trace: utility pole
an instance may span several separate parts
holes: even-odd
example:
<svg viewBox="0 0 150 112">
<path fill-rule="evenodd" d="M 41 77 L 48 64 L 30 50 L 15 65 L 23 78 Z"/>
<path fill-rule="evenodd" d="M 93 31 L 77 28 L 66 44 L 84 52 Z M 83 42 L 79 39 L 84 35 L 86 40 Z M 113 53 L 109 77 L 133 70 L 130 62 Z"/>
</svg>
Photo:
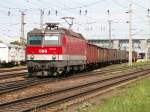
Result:
<svg viewBox="0 0 150 112">
<path fill-rule="evenodd" d="M 24 11 L 21 11 L 21 32 L 20 43 L 23 45 L 25 43 L 24 30 L 24 24 L 25 26 L 24 17 L 25 15 Z"/>
<path fill-rule="evenodd" d="M 112 28 L 111 30 L 112 21 L 110 20 L 108 20 L 109 28 L 109 44 L 110 48 L 112 48 L 112 44 L 111 37 L 111 32 Z"/>
<path fill-rule="evenodd" d="M 111 39 L 112 33 L 111 35 L 112 27 L 112 20 L 110 18 L 110 12 L 111 11 L 107 10 L 108 16 L 108 20 L 109 32 L 109 47 L 112 48 L 112 43 Z"/>
<path fill-rule="evenodd" d="M 150 39 L 150 9 L 148 9 L 147 12 L 148 12 L 147 15 L 148 20 L 148 24 L 149 28 L 148 26 L 149 31 L 148 32 L 148 36 L 149 38 L 146 37 L 145 41 L 146 39 L 146 49 L 145 56 L 145 60 L 148 61 L 148 54 L 149 54 L 148 50 L 149 52 L 148 47 L 148 39 Z"/>
<path fill-rule="evenodd" d="M 129 7 L 129 13 L 128 11 L 129 15 L 129 22 L 128 20 L 129 26 L 129 66 L 132 66 L 132 4 L 130 2 Z"/>
<path fill-rule="evenodd" d="M 44 13 L 43 9 L 40 9 L 40 29 L 43 29 L 43 17 Z"/>
<path fill-rule="evenodd" d="M 72 17 L 64 17 L 61 19 L 64 19 L 67 23 L 69 26 L 69 28 L 70 30 L 73 25 L 73 20 L 76 18 Z"/>
</svg>

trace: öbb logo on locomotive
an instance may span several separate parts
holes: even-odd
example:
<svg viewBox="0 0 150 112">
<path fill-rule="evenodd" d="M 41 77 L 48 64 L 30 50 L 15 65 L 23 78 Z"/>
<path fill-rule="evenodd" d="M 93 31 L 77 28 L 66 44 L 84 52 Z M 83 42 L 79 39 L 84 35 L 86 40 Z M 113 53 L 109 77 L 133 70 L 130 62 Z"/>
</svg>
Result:
<svg viewBox="0 0 150 112">
<path fill-rule="evenodd" d="M 39 49 L 39 53 L 44 54 L 44 53 L 48 53 L 47 49 Z"/>
</svg>

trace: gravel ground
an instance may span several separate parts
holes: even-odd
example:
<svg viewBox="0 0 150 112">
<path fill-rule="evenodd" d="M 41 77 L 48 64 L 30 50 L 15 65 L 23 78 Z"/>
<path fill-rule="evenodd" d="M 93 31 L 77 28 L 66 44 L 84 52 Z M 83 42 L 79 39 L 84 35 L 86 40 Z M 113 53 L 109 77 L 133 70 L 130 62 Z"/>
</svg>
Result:
<svg viewBox="0 0 150 112">
<path fill-rule="evenodd" d="M 48 92 L 51 92 L 65 88 L 66 88 L 79 85 L 89 83 L 87 82 L 91 82 L 104 78 L 102 77 L 106 77 L 106 76 L 102 74 L 102 75 L 91 76 L 90 78 L 88 77 L 76 78 L 72 80 L 73 79 L 69 79 L 60 81 L 45 83 L 44 83 L 37 85 L 29 87 L 27 87 L 27 88 L 23 90 L 19 90 L 15 92 L 10 92 L 6 94 L 0 96 L 0 102 L 1 100 L 0 104 L 10 101 L 11 101 L 23 98 L 29 97 L 35 95 L 37 95 Z M 111 74 L 106 74 L 107 76 L 109 75 L 113 75 Z"/>
<path fill-rule="evenodd" d="M 5 83 L 10 82 L 17 81 L 25 79 L 25 77 L 24 76 L 20 76 L 18 77 L 14 77 L 5 79 L 1 79 L 0 82 L 1 83 Z"/>
</svg>

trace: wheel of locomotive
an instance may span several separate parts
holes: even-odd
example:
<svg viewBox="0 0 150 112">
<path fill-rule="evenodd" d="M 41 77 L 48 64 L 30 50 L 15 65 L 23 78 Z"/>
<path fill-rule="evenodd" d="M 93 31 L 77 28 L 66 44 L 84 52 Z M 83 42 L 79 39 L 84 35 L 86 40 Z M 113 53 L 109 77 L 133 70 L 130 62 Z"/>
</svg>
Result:
<svg viewBox="0 0 150 112">
<path fill-rule="evenodd" d="M 85 65 L 81 65 L 80 68 L 81 72 L 85 71 Z"/>
<path fill-rule="evenodd" d="M 29 77 L 32 77 L 32 73 L 30 72 L 29 71 L 27 76 Z"/>
<path fill-rule="evenodd" d="M 66 76 L 70 73 L 71 69 L 69 66 L 66 66 L 63 71 L 62 74 L 62 76 Z"/>
<path fill-rule="evenodd" d="M 60 76 L 58 72 L 54 72 L 53 75 L 53 77 L 59 77 Z"/>
<path fill-rule="evenodd" d="M 53 73 L 50 71 L 48 71 L 48 77 L 52 77 Z"/>
<path fill-rule="evenodd" d="M 79 65 L 78 68 L 78 72 L 82 72 L 83 68 L 82 65 Z"/>
<path fill-rule="evenodd" d="M 33 72 L 29 69 L 28 68 L 28 73 L 27 77 L 32 77 L 33 76 Z"/>
<path fill-rule="evenodd" d="M 47 76 L 50 77 L 59 77 L 61 74 L 62 73 L 56 70 L 57 69 L 53 69 L 49 71 L 47 71 Z"/>
</svg>

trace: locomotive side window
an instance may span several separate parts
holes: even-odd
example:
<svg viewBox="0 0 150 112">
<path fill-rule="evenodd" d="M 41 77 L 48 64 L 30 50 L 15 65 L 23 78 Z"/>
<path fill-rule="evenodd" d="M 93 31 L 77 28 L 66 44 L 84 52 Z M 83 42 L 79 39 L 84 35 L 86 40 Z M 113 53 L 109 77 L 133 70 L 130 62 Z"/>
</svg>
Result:
<svg viewBox="0 0 150 112">
<path fill-rule="evenodd" d="M 61 44 L 60 41 L 60 35 L 48 35 L 44 37 L 44 45 L 60 45 Z"/>
<path fill-rule="evenodd" d="M 42 45 L 42 37 L 40 36 L 32 36 L 28 38 L 28 44 L 31 45 Z"/>
</svg>

